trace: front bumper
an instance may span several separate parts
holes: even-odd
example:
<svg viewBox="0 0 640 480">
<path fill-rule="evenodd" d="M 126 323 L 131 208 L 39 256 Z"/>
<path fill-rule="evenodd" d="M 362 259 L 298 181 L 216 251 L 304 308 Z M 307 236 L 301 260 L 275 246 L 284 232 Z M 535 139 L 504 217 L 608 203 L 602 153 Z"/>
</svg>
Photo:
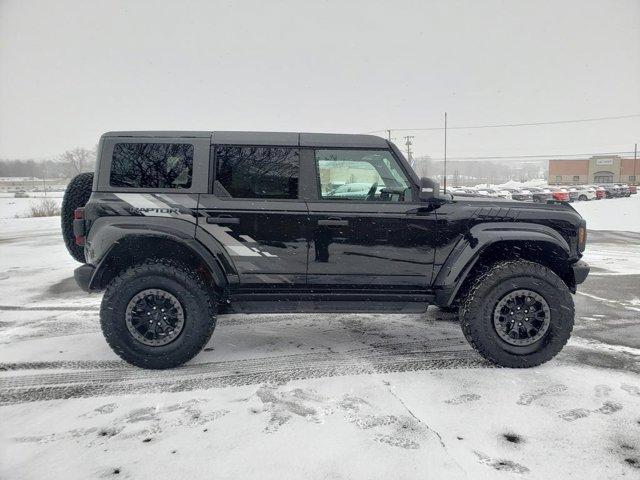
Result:
<svg viewBox="0 0 640 480">
<path fill-rule="evenodd" d="M 575 284 L 577 285 L 583 283 L 587 277 L 589 273 L 590 269 L 589 265 L 585 262 L 580 260 L 575 263 L 572 266 L 574 276 Z"/>
<path fill-rule="evenodd" d="M 91 280 L 95 272 L 95 266 L 88 264 L 84 264 L 74 270 L 74 277 L 77 284 L 82 290 L 86 292 L 90 292 L 90 288 L 89 288 Z"/>
</svg>

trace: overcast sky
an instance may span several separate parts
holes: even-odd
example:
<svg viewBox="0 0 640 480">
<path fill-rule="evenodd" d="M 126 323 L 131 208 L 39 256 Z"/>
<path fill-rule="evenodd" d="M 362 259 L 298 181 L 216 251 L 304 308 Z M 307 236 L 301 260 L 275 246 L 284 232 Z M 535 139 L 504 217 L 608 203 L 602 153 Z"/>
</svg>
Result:
<svg viewBox="0 0 640 480">
<path fill-rule="evenodd" d="M 111 130 L 240 130 L 307 131 L 358 133 L 389 129 L 441 127 L 443 112 L 448 110 L 450 126 L 552 121 L 640 114 L 640 0 L 564 1 L 304 1 L 66 1 L 0 0 L 0 158 L 49 158 L 76 146 L 92 147 L 103 132 Z M 628 119 L 546 126 L 450 131 L 449 156 L 468 156 L 629 151 L 640 138 L 640 117 Z M 415 134 L 415 153 L 442 156 L 442 132 L 393 132 L 398 144 L 404 135 Z"/>
</svg>

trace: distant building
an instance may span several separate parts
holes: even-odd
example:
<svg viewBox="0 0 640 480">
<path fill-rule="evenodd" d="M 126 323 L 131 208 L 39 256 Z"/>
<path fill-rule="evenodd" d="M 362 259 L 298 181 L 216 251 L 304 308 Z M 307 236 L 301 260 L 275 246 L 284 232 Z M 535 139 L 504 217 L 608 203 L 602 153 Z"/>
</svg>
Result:
<svg viewBox="0 0 640 480">
<path fill-rule="evenodd" d="M 637 176 L 640 176 L 640 159 L 636 159 L 635 172 L 634 170 L 634 158 L 622 158 L 618 156 L 595 156 L 588 159 L 573 160 L 558 159 L 560 160 L 549 160 L 549 169 L 548 180 L 549 184 L 582 184 L 605 183 L 626 183 L 635 184 Z"/>
</svg>

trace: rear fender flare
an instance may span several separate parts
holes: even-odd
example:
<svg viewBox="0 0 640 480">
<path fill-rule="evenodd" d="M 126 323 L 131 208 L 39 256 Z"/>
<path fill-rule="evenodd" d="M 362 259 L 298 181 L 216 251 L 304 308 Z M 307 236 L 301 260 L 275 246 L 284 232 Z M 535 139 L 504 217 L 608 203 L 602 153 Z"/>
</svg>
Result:
<svg viewBox="0 0 640 480">
<path fill-rule="evenodd" d="M 190 260 L 196 259 L 206 266 L 216 287 L 222 289 L 226 289 L 229 283 L 227 274 L 215 254 L 224 252 L 221 246 L 217 247 L 222 251 L 216 252 L 215 245 L 204 246 L 194 238 L 194 224 L 180 219 L 144 217 L 102 217 L 95 221 L 90 230 L 87 240 L 87 250 L 89 258 L 96 268 L 89 284 L 89 290 L 98 290 L 104 287 L 104 279 L 117 255 L 121 255 L 123 251 L 130 252 L 129 257 L 135 261 L 150 257 L 144 253 L 144 245 L 152 241 L 163 241 L 178 248 L 183 247 L 184 251 L 188 253 Z M 160 251 L 157 256 L 162 257 L 164 252 Z"/>
</svg>

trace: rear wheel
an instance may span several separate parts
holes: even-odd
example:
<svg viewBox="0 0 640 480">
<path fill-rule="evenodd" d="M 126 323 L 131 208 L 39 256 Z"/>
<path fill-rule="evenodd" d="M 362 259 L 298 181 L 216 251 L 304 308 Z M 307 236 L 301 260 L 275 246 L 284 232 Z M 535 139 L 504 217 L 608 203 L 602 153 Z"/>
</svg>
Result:
<svg viewBox="0 0 640 480">
<path fill-rule="evenodd" d="M 75 243 L 75 237 L 73 231 L 74 212 L 77 208 L 84 207 L 88 201 L 92 193 L 93 173 L 81 173 L 72 179 L 66 188 L 61 207 L 61 223 L 63 239 L 66 247 L 69 252 L 74 259 L 82 263 L 86 263 L 84 251 L 84 247 L 80 246 Z"/>
<path fill-rule="evenodd" d="M 572 297 L 566 285 L 553 271 L 542 265 L 527 261 L 520 260 L 497 263 L 477 279 L 463 303 L 460 312 L 461 327 L 468 341 L 481 355 L 495 364 L 507 367 L 521 368 L 539 365 L 549 360 L 559 353 L 568 340 L 574 324 L 574 306 Z"/>
<path fill-rule="evenodd" d="M 167 260 L 154 259 L 129 268 L 115 278 L 107 288 L 101 304 L 101 327 L 106 340 L 115 353 L 130 364 L 149 369 L 163 369 L 179 366 L 196 356 L 210 339 L 216 325 L 216 306 L 215 295 L 195 272 L 180 264 Z"/>
<path fill-rule="evenodd" d="M 585 201 L 587 200 L 587 196 L 585 195 L 581 195 L 577 198 L 581 201 Z"/>
</svg>

